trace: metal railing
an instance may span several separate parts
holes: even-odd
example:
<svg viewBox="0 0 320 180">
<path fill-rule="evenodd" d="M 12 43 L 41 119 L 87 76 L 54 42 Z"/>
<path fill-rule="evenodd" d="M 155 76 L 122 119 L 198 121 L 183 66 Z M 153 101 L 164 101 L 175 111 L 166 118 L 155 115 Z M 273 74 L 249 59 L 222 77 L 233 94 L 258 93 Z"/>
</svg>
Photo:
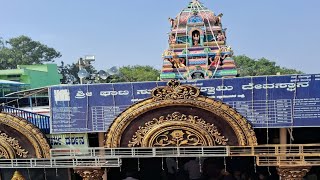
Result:
<svg viewBox="0 0 320 180">
<path fill-rule="evenodd" d="M 281 145 L 277 144 L 275 145 L 269 145 L 247 146 L 223 146 L 201 147 L 163 147 L 141 148 L 100 148 L 76 149 L 51 149 L 51 157 L 55 158 L 70 157 L 85 157 L 104 156 L 108 157 L 131 158 L 156 157 L 189 157 L 193 156 L 198 157 L 222 157 L 243 156 L 268 157 L 305 156 L 320 156 L 320 144 L 293 144 Z"/>
<path fill-rule="evenodd" d="M 39 128 L 43 133 L 48 134 L 50 133 L 50 117 L 48 116 L 35 113 L 19 109 L 20 108 L 16 108 L 9 106 L 4 106 L 6 105 L 2 106 L 1 107 L 1 111 L 25 119 L 33 124 Z"/>
<path fill-rule="evenodd" d="M 95 157 L 97 158 L 86 158 L 88 159 L 83 158 L 63 159 L 0 159 L 0 167 L 3 168 L 79 168 L 98 167 L 120 167 L 121 165 L 121 159 L 117 158 L 110 159 L 106 158 L 101 158 Z"/>
<path fill-rule="evenodd" d="M 257 166 L 320 166 L 320 144 L 288 144 L 286 145 L 269 145 L 247 146 L 224 146 L 202 147 L 165 147 L 139 148 L 97 148 L 75 149 L 51 149 L 50 155 L 51 155 L 50 159 L 24 159 L 0 160 L 0 168 L 55 168 L 98 167 L 117 167 L 121 166 L 121 159 L 126 158 L 153 158 L 176 157 L 237 157 L 241 156 L 246 157 L 255 157 Z"/>
</svg>

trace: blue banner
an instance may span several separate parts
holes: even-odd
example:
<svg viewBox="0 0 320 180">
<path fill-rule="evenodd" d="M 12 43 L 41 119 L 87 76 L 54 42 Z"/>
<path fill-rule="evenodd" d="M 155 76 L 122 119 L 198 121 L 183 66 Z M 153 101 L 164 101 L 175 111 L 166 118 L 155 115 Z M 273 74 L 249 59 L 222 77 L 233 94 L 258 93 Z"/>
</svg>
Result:
<svg viewBox="0 0 320 180">
<path fill-rule="evenodd" d="M 271 76 L 250 77 L 238 78 L 183 81 L 180 83 L 194 85 L 199 87 L 202 95 L 207 96 L 216 100 L 220 100 L 234 108 L 241 114 L 256 128 L 298 127 L 309 127 L 320 126 L 320 74 L 313 74 L 311 75 Z M 50 88 L 51 122 L 51 133 L 73 133 L 96 132 L 103 132 L 107 131 L 110 125 L 117 115 L 134 103 L 150 97 L 152 89 L 159 86 L 166 86 L 166 82 L 139 82 L 135 83 L 95 84 L 54 86 Z"/>
</svg>

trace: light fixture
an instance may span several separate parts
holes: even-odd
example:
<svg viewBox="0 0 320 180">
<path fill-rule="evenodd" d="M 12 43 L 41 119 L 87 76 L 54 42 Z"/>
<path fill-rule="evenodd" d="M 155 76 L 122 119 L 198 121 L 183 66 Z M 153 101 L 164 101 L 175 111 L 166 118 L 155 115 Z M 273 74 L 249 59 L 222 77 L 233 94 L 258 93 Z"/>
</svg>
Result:
<svg viewBox="0 0 320 180">
<path fill-rule="evenodd" d="M 108 73 L 103 70 L 100 70 L 98 73 L 99 77 L 104 80 L 108 78 L 108 76 L 110 76 Z"/>
<path fill-rule="evenodd" d="M 107 73 L 111 75 L 116 75 L 120 73 L 120 72 L 116 66 L 115 66 L 111 67 L 111 68 L 107 70 Z"/>
<path fill-rule="evenodd" d="M 77 74 L 80 79 L 81 79 L 85 78 L 89 76 L 89 74 L 85 69 L 81 69 Z"/>
</svg>

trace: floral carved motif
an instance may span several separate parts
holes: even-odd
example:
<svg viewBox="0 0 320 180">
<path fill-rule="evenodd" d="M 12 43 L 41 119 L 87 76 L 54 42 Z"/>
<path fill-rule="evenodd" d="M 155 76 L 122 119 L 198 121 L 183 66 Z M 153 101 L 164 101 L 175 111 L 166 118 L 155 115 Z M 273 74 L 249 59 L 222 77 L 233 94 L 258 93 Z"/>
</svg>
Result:
<svg viewBox="0 0 320 180">
<path fill-rule="evenodd" d="M 222 135 L 214 124 L 207 123 L 201 118 L 197 116 L 189 115 L 182 114 L 178 112 L 174 112 L 174 113 L 159 117 L 145 123 L 145 126 L 140 126 L 138 130 L 135 133 L 128 145 L 129 147 L 146 146 L 204 146 L 223 145 L 227 145 L 228 139 Z"/>
<path fill-rule="evenodd" d="M 83 179 L 84 180 L 100 180 L 104 179 L 102 177 L 104 173 L 104 170 L 102 169 L 76 169 L 75 172 L 80 175 Z"/>
<path fill-rule="evenodd" d="M 175 80 L 170 80 L 165 87 L 160 87 L 156 88 L 152 91 L 152 95 L 155 100 L 163 100 L 170 99 L 174 100 L 181 99 L 194 99 L 199 96 L 200 92 L 200 90 L 194 86 L 188 85 L 180 85 L 180 82 Z"/>
<path fill-rule="evenodd" d="M 5 141 L 7 143 L 15 150 L 15 154 L 19 156 L 20 157 L 26 158 L 28 154 L 28 151 L 27 151 L 20 146 L 18 140 L 17 140 L 14 138 L 8 136 L 7 134 L 3 133 L 0 130 L 0 144 L 2 144 L 1 141 Z M 3 157 L 6 157 L 6 155 L 4 155 L 4 151 L 0 151 L 2 152 L 0 155 L 0 159 L 2 154 Z"/>
<path fill-rule="evenodd" d="M 26 120 L 22 118 L 17 117 L 11 114 L 5 113 L 0 113 L 0 124 L 4 124 L 14 129 L 19 133 L 27 140 L 31 143 L 35 151 L 35 157 L 40 158 L 46 158 L 50 157 L 50 146 L 44 134 L 35 126 Z M 26 155 L 22 150 L 21 153 L 23 156 L 20 157 L 24 157 L 24 155 Z M 28 156 L 30 155 L 29 153 Z"/>
<path fill-rule="evenodd" d="M 204 146 L 205 144 L 205 142 L 198 136 L 186 130 L 173 130 L 172 132 L 168 131 L 164 133 L 159 135 L 156 139 L 154 146 Z"/>
<path fill-rule="evenodd" d="M 281 179 L 288 180 L 303 180 L 303 178 L 309 171 L 311 167 L 306 167 L 295 166 L 291 167 L 278 167 L 277 169 L 278 173 L 281 178 Z"/>
<path fill-rule="evenodd" d="M 6 159 L 10 159 L 10 155 L 9 154 L 6 150 L 5 148 L 0 145 L 0 159 L 3 159 L 1 158 Z"/>
</svg>

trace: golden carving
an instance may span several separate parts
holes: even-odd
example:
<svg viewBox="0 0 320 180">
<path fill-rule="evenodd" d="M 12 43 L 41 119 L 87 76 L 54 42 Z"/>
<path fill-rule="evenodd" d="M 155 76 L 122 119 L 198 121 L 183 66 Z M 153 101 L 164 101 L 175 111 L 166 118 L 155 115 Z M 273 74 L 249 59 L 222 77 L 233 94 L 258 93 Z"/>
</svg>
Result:
<svg viewBox="0 0 320 180">
<path fill-rule="evenodd" d="M 152 93 L 153 97 L 144 100 L 131 106 L 121 113 L 113 122 L 108 131 L 106 135 L 106 147 L 120 147 L 121 136 L 130 123 L 141 115 L 152 110 L 164 107 L 181 106 L 196 107 L 207 111 L 212 113 L 219 117 L 223 120 L 227 122 L 233 130 L 238 140 L 238 145 L 242 146 L 249 145 L 257 145 L 257 140 L 254 131 L 252 127 L 244 117 L 235 110 L 227 105 L 219 101 L 214 100 L 203 96 L 198 95 L 199 91 L 195 91 L 198 89 L 193 87 L 195 90 L 191 93 L 187 93 L 189 88 L 185 91 L 174 81 L 171 81 L 171 84 L 168 83 L 170 87 L 159 87 L 154 89 Z M 184 126 L 188 127 L 188 123 L 183 124 L 178 124 L 176 130 Z M 180 95 L 182 94 L 190 94 L 188 95 Z M 133 145 L 136 146 L 141 146 L 139 145 Z M 182 86 L 185 87 L 186 85 Z"/>
<path fill-rule="evenodd" d="M 22 174 L 18 171 L 15 171 L 13 177 L 12 176 L 11 180 L 25 180 L 25 179 Z"/>
<path fill-rule="evenodd" d="M 15 157 L 14 154 L 14 152 L 10 151 L 9 153 L 7 150 L 2 144 L 2 142 L 0 142 L 0 159 L 3 159 L 1 158 L 6 159 L 10 159 Z"/>
<path fill-rule="evenodd" d="M 140 146 L 146 147 L 157 146 L 206 146 L 223 145 L 227 145 L 228 139 L 221 135 L 216 126 L 213 124 L 206 123 L 203 119 L 197 116 L 187 115 L 182 114 L 178 112 L 174 112 L 174 113 L 159 117 L 145 123 L 145 126 L 139 128 L 128 145 L 129 147 Z"/>
<path fill-rule="evenodd" d="M 15 154 L 19 156 L 20 157 L 26 158 L 28 153 L 28 151 L 27 151 L 20 146 L 18 141 L 14 138 L 8 136 L 7 134 L 3 133 L 0 130 L 0 144 L 4 144 L 3 141 L 5 141 L 15 150 Z M 1 155 L 0 153 L 0 157 L 1 159 Z M 4 157 L 6 157 L 5 155 Z"/>
<path fill-rule="evenodd" d="M 305 166 L 307 167 L 296 167 L 292 166 L 294 167 L 278 167 L 277 169 L 278 173 L 281 178 L 281 179 L 286 180 L 303 180 L 303 178 L 309 171 L 311 167 Z"/>
<path fill-rule="evenodd" d="M 36 156 L 38 158 L 49 158 L 50 156 L 50 147 L 46 138 L 44 134 L 35 126 L 26 120 L 21 118 L 16 117 L 10 114 L 4 113 L 0 113 L 0 125 L 4 124 L 14 129 L 20 133 L 31 143 L 35 150 Z"/>
<path fill-rule="evenodd" d="M 104 179 L 102 177 L 104 173 L 104 170 L 102 169 L 76 169 L 75 172 L 80 175 L 83 179 L 84 180 L 100 180 Z"/>
<path fill-rule="evenodd" d="M 170 133 L 170 131 L 168 131 L 164 133 L 159 135 L 156 139 L 154 146 L 163 146 L 161 147 L 168 146 L 205 146 L 205 142 L 203 141 L 201 137 L 190 132 L 185 130 L 175 130 Z"/>
<path fill-rule="evenodd" d="M 194 99 L 199 96 L 200 92 L 201 91 L 197 88 L 193 86 L 187 85 L 180 85 L 180 82 L 175 80 L 170 80 L 167 84 L 168 86 L 156 88 L 152 91 L 152 95 L 155 100 L 161 100 L 172 99 L 174 100 L 179 99 Z"/>
</svg>

